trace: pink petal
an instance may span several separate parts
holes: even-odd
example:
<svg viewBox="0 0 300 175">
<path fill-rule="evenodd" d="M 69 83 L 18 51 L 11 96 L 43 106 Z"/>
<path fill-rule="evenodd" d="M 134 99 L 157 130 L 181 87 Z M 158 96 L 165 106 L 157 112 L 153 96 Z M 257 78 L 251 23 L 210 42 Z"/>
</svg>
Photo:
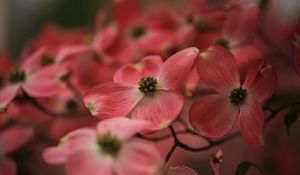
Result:
<svg viewBox="0 0 300 175">
<path fill-rule="evenodd" d="M 159 71 L 161 64 L 162 66 L 162 61 L 161 57 L 157 56 L 147 56 L 140 62 L 142 63 L 133 64 L 129 64 L 122 67 L 114 74 L 114 82 L 122 83 L 122 84 L 130 86 L 138 86 L 139 81 L 142 77 L 151 76 L 156 77 L 156 76 Z"/>
<path fill-rule="evenodd" d="M 94 147 L 97 138 L 96 133 L 94 129 L 84 128 L 80 129 L 78 129 L 71 132 L 65 136 L 61 139 L 59 145 L 56 147 L 52 147 L 45 149 L 43 153 L 43 157 L 46 162 L 50 164 L 58 164 L 63 163 L 67 161 L 68 156 L 79 151 L 89 149 Z"/>
<path fill-rule="evenodd" d="M 151 122 L 155 125 L 155 129 L 159 129 L 167 127 L 173 121 L 178 117 L 182 109 L 184 104 L 184 100 L 182 96 L 178 93 L 177 92 L 160 90 L 158 91 L 157 91 L 153 94 L 146 95 L 137 105 L 132 111 L 131 113 L 131 117 L 135 119 L 139 119 L 146 120 Z"/>
<path fill-rule="evenodd" d="M 146 143 L 139 141 L 131 141 L 131 142 L 124 144 L 121 152 L 115 164 L 115 169 L 118 175 L 154 175 L 156 169 L 157 169 L 164 164 L 163 163 L 162 157 L 159 152 L 154 145 L 150 144 L 151 143 Z"/>
<path fill-rule="evenodd" d="M 272 68 L 271 66 L 265 66 L 259 73 L 256 79 L 252 85 L 249 90 L 250 92 L 248 93 L 252 93 L 255 100 L 259 102 L 263 102 L 269 98 L 273 94 L 277 87 L 277 77 L 276 73 Z"/>
<path fill-rule="evenodd" d="M 107 119 L 98 123 L 97 127 L 97 131 L 99 135 L 104 134 L 109 132 L 110 133 L 114 134 L 120 138 L 123 139 L 127 139 L 137 134 L 148 130 L 151 128 L 152 128 L 152 124 L 150 122 L 143 120 L 139 120 L 131 119 L 124 117 L 116 117 L 118 118 Z"/>
<path fill-rule="evenodd" d="M 66 164 L 66 170 L 67 174 L 72 175 L 97 175 L 101 174 L 106 175 L 113 175 L 112 168 L 113 165 L 110 157 L 103 157 L 105 156 L 99 154 L 97 148 L 95 148 L 91 150 L 86 150 L 78 152 L 69 156 L 67 161 Z"/>
<path fill-rule="evenodd" d="M 93 42 L 93 47 L 97 50 L 102 51 L 107 49 L 114 43 L 118 36 L 120 31 L 119 31 L 118 27 L 114 24 L 110 24 L 102 30 L 96 34 L 94 44 Z"/>
<path fill-rule="evenodd" d="M 63 49 L 60 49 L 56 56 L 56 58 L 57 62 L 61 62 L 72 56 L 81 54 L 85 52 L 90 50 L 90 46 L 86 45 L 79 45 L 77 46 L 65 46 L 61 48 Z"/>
<path fill-rule="evenodd" d="M 240 127 L 241 133 L 244 139 L 248 144 L 254 148 L 258 148 L 264 144 L 264 142 L 262 134 L 264 119 L 264 113 L 263 113 L 261 105 L 257 102 L 253 100 L 251 100 L 249 104 L 240 109 Z"/>
<path fill-rule="evenodd" d="M 118 83 L 112 83 L 104 83 L 97 86 L 88 91 L 84 98 L 85 105 L 89 108 L 92 114 L 97 116 L 100 118 L 107 117 L 111 117 L 126 116 L 135 106 L 143 97 L 143 94 L 139 91 L 137 87 L 127 87 L 122 84 Z"/>
<path fill-rule="evenodd" d="M 259 9 L 257 5 L 248 5 L 237 9 L 233 12 L 229 18 L 225 21 L 223 29 L 223 36 L 231 41 L 233 41 L 234 46 L 242 44 L 243 41 L 244 43 L 246 39 L 253 33 L 256 26 L 257 20 L 259 13 Z"/>
<path fill-rule="evenodd" d="M 256 59 L 258 60 L 253 60 L 253 61 L 248 63 L 249 65 L 248 64 L 248 69 L 246 74 L 245 81 L 243 85 L 243 87 L 248 88 L 252 85 L 253 81 L 256 79 L 257 75 L 262 68 L 263 64 L 264 64 L 264 60 L 262 59 Z"/>
<path fill-rule="evenodd" d="M 213 46 L 209 48 L 199 56 L 198 63 L 197 65 L 198 69 L 199 78 L 206 84 L 211 88 L 221 93 L 229 93 L 233 89 L 239 87 L 240 85 L 239 73 L 237 63 L 234 57 L 230 52 L 230 51 L 222 47 L 218 46 Z"/>
<path fill-rule="evenodd" d="M 206 136 L 212 138 L 219 138 L 225 135 L 233 126 L 235 120 L 238 116 L 238 109 L 231 105 L 228 97 L 223 95 L 218 94 L 209 95 L 200 97 L 194 102 L 190 109 L 189 116 L 189 120 L 194 129 L 201 135 Z"/>
<path fill-rule="evenodd" d="M 143 52 L 150 53 L 160 53 L 168 49 L 171 45 L 173 41 L 173 33 L 170 32 L 165 30 L 152 30 L 150 31 L 149 31 L 142 37 L 136 42 L 138 42 L 138 46 Z"/>
<path fill-rule="evenodd" d="M 22 64 L 21 67 L 23 69 L 30 73 L 36 70 L 41 67 L 41 60 L 42 56 L 45 52 L 45 48 L 41 48 L 36 51 L 31 55 L 27 58 L 25 60 Z"/>
<path fill-rule="evenodd" d="M 177 89 L 183 84 L 184 80 L 191 71 L 199 54 L 199 50 L 195 47 L 191 47 L 180 51 L 171 56 L 162 66 L 160 71 L 158 77 L 159 84 L 162 89 Z"/>
<path fill-rule="evenodd" d="M 4 88 L 0 90 L 0 112 L 6 111 L 5 110 L 6 108 L 9 103 L 16 97 L 19 90 L 20 89 L 20 85 L 18 83 L 17 85 L 13 85 L 5 87 Z"/>
<path fill-rule="evenodd" d="M 16 165 L 14 161 L 10 159 L 6 158 L 3 160 L 1 160 L 0 165 L 0 174 L 3 175 L 16 175 L 17 171 L 16 169 Z"/>
<path fill-rule="evenodd" d="M 0 137 L 1 150 L 2 150 L 6 153 L 12 153 L 21 147 L 27 142 L 31 139 L 34 133 L 32 128 L 19 125 L 17 125 L 4 130 L 4 131 L 1 132 Z"/>
<path fill-rule="evenodd" d="M 133 23 L 141 16 L 138 0 L 113 0 L 113 14 L 116 20 L 120 25 L 122 27 L 127 27 Z"/>
<path fill-rule="evenodd" d="M 62 91 L 64 86 L 60 79 L 63 76 L 67 74 L 66 70 L 63 66 L 59 65 L 51 65 L 33 73 L 33 74 L 27 76 L 25 82 L 22 87 L 30 96 L 37 97 L 49 97 L 57 94 Z"/>
<path fill-rule="evenodd" d="M 198 175 L 198 173 L 197 173 L 192 169 L 188 167 L 184 166 L 178 166 L 176 167 L 170 167 L 168 171 L 168 174 L 166 175 Z"/>
</svg>

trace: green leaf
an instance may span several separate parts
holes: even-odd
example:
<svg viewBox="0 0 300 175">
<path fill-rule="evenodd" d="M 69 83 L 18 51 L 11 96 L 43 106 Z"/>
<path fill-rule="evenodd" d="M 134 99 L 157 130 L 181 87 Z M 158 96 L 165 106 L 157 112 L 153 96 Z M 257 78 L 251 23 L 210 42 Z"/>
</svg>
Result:
<svg viewBox="0 0 300 175">
<path fill-rule="evenodd" d="M 287 114 L 284 119 L 284 122 L 287 128 L 286 127 L 287 131 L 287 134 L 290 135 L 290 128 L 292 124 L 296 121 L 299 115 L 300 111 L 300 105 L 296 105 L 292 107 L 291 108 Z"/>
<path fill-rule="evenodd" d="M 239 164 L 236 170 L 236 175 L 245 175 L 249 169 L 251 167 L 255 167 L 257 169 L 263 174 L 263 170 L 257 165 L 255 163 L 249 162 L 243 162 Z"/>
</svg>

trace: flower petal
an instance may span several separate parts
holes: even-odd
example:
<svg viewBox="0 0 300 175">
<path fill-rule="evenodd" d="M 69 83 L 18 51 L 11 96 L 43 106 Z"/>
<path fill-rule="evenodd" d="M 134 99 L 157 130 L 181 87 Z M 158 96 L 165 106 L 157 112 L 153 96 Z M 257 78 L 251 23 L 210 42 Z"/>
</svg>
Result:
<svg viewBox="0 0 300 175">
<path fill-rule="evenodd" d="M 74 46 L 66 46 L 62 47 L 62 49 L 57 53 L 56 58 L 57 62 L 61 62 L 65 60 L 71 56 L 83 53 L 90 50 L 90 46 L 86 45 L 78 45 Z"/>
<path fill-rule="evenodd" d="M 256 26 L 257 19 L 259 14 L 259 7 L 256 5 L 251 5 L 243 6 L 243 7 L 236 9 L 226 21 L 225 21 L 223 29 L 223 36 L 231 41 L 232 41 L 234 46 L 242 44 L 253 32 Z"/>
<path fill-rule="evenodd" d="M 160 90 L 161 91 L 158 91 L 153 94 L 146 95 L 137 105 L 132 111 L 131 113 L 131 117 L 135 119 L 140 119 L 149 121 L 153 123 L 155 128 L 153 129 L 161 129 L 166 127 L 179 116 L 184 104 L 184 100 L 182 96 L 178 93 L 177 92 Z"/>
<path fill-rule="evenodd" d="M 252 60 L 254 61 L 247 63 L 249 64 L 245 79 L 245 81 L 243 85 L 243 87 L 248 88 L 251 86 L 255 79 L 256 79 L 257 75 L 262 68 L 263 64 L 264 64 L 264 60 L 262 59 L 258 59 L 256 60 Z"/>
<path fill-rule="evenodd" d="M 148 131 L 151 127 L 152 129 L 152 125 L 150 122 L 143 120 L 139 120 L 131 119 L 124 117 L 116 117 L 118 118 L 107 119 L 98 123 L 97 127 L 97 131 L 99 135 L 109 132 L 109 133 L 116 134 L 119 138 L 123 139 L 127 139 L 133 136 L 138 133 L 140 133 L 144 131 Z"/>
<path fill-rule="evenodd" d="M 156 147 L 150 143 L 146 143 L 139 141 L 131 141 L 131 142 L 124 144 L 124 148 L 122 148 L 122 151 L 116 161 L 115 166 L 116 171 L 118 175 L 152 175 L 154 174 L 156 169 L 157 169 L 163 164 L 163 160 L 162 157 Z"/>
<path fill-rule="evenodd" d="M 94 149 L 81 151 L 68 156 L 68 159 L 66 163 L 66 170 L 67 174 L 74 175 L 97 175 L 101 174 L 106 175 L 113 175 L 112 168 L 112 161 L 110 158 L 101 156 L 98 152 L 97 154 L 97 150 L 96 148 Z"/>
<path fill-rule="evenodd" d="M 158 76 L 158 80 L 159 82 L 160 88 L 165 89 L 173 89 L 171 90 L 177 89 L 183 84 L 184 80 L 191 71 L 199 54 L 199 50 L 198 49 L 194 47 L 190 47 L 190 48 L 185 49 L 178 52 L 173 55 L 169 58 L 167 60 L 162 66 Z"/>
<path fill-rule="evenodd" d="M 0 140 L 1 150 L 5 152 L 6 153 L 12 153 L 18 149 L 31 139 L 31 138 L 33 135 L 33 130 L 32 128 L 19 125 L 15 126 L 14 126 L 7 129 L 0 133 Z"/>
<path fill-rule="evenodd" d="M 59 65 L 51 65 L 33 73 L 28 75 L 24 84 L 22 84 L 23 89 L 31 96 L 34 97 L 49 97 L 57 94 L 62 91 L 64 86 L 60 79 L 62 76 L 67 74 L 67 71 L 63 66 Z"/>
<path fill-rule="evenodd" d="M 164 51 L 172 44 L 173 40 L 173 33 L 169 32 L 171 31 L 163 30 L 152 30 L 148 32 L 142 37 L 137 41 L 139 49 L 146 53 L 157 53 L 155 54 L 161 53 Z"/>
<path fill-rule="evenodd" d="M 230 51 L 220 46 L 212 46 L 209 48 L 199 56 L 197 67 L 198 69 L 199 78 L 206 84 L 211 88 L 221 93 L 229 93 L 233 89 L 239 87 L 240 85 L 239 73 L 237 63 L 234 57 L 230 52 Z"/>
<path fill-rule="evenodd" d="M 140 11 L 139 4 L 137 0 L 113 0 L 113 13 L 116 20 L 120 25 L 122 27 L 127 27 L 136 21 L 141 16 Z"/>
<path fill-rule="evenodd" d="M 144 58 L 141 62 L 142 63 L 133 64 L 129 64 L 122 67 L 114 74 L 114 82 L 116 82 L 131 86 L 138 86 L 139 81 L 142 77 L 151 76 L 156 77 L 162 64 L 162 60 L 161 57 L 157 56 L 153 55 L 155 56 L 148 56 Z"/>
<path fill-rule="evenodd" d="M 10 159 L 6 158 L 3 160 L 1 160 L 0 167 L 0 174 L 3 175 L 15 175 L 17 174 L 16 165 L 14 161 Z"/>
<path fill-rule="evenodd" d="M 100 118 L 107 117 L 113 117 L 126 116 L 144 96 L 139 91 L 137 87 L 127 87 L 122 84 L 109 82 L 110 83 L 104 83 L 97 86 L 88 91 L 84 98 L 85 104 L 92 114 Z"/>
<path fill-rule="evenodd" d="M 0 90 L 0 112 L 1 112 L 5 111 L 8 104 L 16 97 L 18 92 L 20 88 L 20 86 L 18 83 L 17 85 L 13 85 L 5 87 L 4 88 Z"/>
<path fill-rule="evenodd" d="M 214 95 L 209 95 L 198 98 L 193 104 L 190 109 L 189 116 L 189 120 L 194 129 L 201 135 L 206 136 L 212 138 L 219 138 L 225 135 L 233 126 L 235 120 L 238 116 L 238 109 L 231 105 L 228 97 L 223 95 L 217 94 L 212 94 Z"/>
<path fill-rule="evenodd" d="M 256 80 L 253 83 L 249 91 L 253 94 L 253 98 L 257 101 L 262 103 L 266 100 L 273 94 L 277 87 L 277 78 L 276 73 L 272 68 L 271 66 L 267 66 L 262 69 L 261 70 L 257 76 Z"/>
<path fill-rule="evenodd" d="M 262 134 L 264 119 L 264 113 L 263 113 L 261 105 L 257 102 L 253 100 L 251 100 L 251 102 L 246 106 L 242 108 L 241 107 L 240 116 L 240 127 L 241 133 L 245 141 L 251 146 L 255 148 L 258 148 L 264 144 L 264 142 Z"/>
</svg>

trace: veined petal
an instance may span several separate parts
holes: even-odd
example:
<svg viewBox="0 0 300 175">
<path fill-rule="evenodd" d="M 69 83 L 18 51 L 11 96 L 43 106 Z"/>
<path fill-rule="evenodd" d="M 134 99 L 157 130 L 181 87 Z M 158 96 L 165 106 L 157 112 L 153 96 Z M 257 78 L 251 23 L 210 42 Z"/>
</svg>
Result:
<svg viewBox="0 0 300 175">
<path fill-rule="evenodd" d="M 263 113 L 261 105 L 257 102 L 253 100 L 252 99 L 248 105 L 241 108 L 240 115 L 240 122 L 239 120 L 241 133 L 245 141 L 251 146 L 255 148 L 258 148 L 264 144 L 264 142 L 262 134 L 264 119 L 264 113 Z"/>
<path fill-rule="evenodd" d="M 94 149 L 89 150 L 85 150 L 69 155 L 66 164 L 66 170 L 67 174 L 72 175 L 99 175 L 99 173 L 105 175 L 113 175 L 112 167 L 113 163 L 111 158 L 107 157 L 103 157 L 103 155 L 99 155 L 99 153 L 96 148 Z"/>
<path fill-rule="evenodd" d="M 18 149 L 31 139 L 31 138 L 33 135 L 33 130 L 32 128 L 19 125 L 13 127 L 11 127 L 3 131 L 0 135 L 0 144 L 1 150 L 5 152 L 6 153 L 12 153 Z"/>
<path fill-rule="evenodd" d="M 198 173 L 197 173 L 192 169 L 188 167 L 184 166 L 179 166 L 175 167 L 170 167 L 167 174 L 165 175 L 198 175 Z"/>
<path fill-rule="evenodd" d="M 275 72 L 272 68 L 271 66 L 266 66 L 259 72 L 256 79 L 250 87 L 249 90 L 251 94 L 252 92 L 253 98 L 257 101 L 262 103 L 269 98 L 273 94 L 277 87 L 277 77 Z"/>
<path fill-rule="evenodd" d="M 151 127 L 152 129 L 152 125 L 149 121 L 141 120 L 131 119 L 124 117 L 115 117 L 117 118 L 107 119 L 98 123 L 97 127 L 97 131 L 99 135 L 106 133 L 109 133 L 107 132 L 114 134 L 120 138 L 123 139 L 127 139 L 133 136 L 138 133 L 140 133 L 144 131 L 148 131 Z"/>
<path fill-rule="evenodd" d="M 259 73 L 260 69 L 261 70 L 264 63 L 264 60 L 262 59 L 256 59 L 258 60 L 254 60 L 251 62 L 247 64 L 249 64 L 245 79 L 245 81 L 243 85 L 244 88 L 248 88 L 253 85 L 252 84 L 256 78 Z"/>
<path fill-rule="evenodd" d="M 125 85 L 137 87 L 139 82 L 142 77 L 151 76 L 156 77 L 162 64 L 162 60 L 160 56 L 156 56 L 154 55 L 152 56 L 148 56 L 143 59 L 140 63 L 134 64 L 129 64 L 122 67 L 114 74 L 114 82 L 121 83 Z"/>
<path fill-rule="evenodd" d="M 122 151 L 116 161 L 115 165 L 115 169 L 118 175 L 154 175 L 155 171 L 163 164 L 163 161 L 162 157 L 158 151 L 155 146 L 150 143 L 146 143 L 139 141 L 131 141 L 123 145 Z"/>
<path fill-rule="evenodd" d="M 97 86 L 88 91 L 84 98 L 85 104 L 92 114 L 100 118 L 107 117 L 113 117 L 126 116 L 136 105 L 143 97 L 143 94 L 139 91 L 137 87 L 129 87 L 119 83 L 114 83 L 110 82 L 108 83 L 104 83 Z"/>
<path fill-rule="evenodd" d="M 178 89 L 184 82 L 184 80 L 191 71 L 199 54 L 199 50 L 195 47 L 191 47 L 180 51 L 176 53 L 169 58 L 167 60 L 162 66 L 159 73 L 158 78 L 160 88 L 165 89 L 171 90 Z"/>
<path fill-rule="evenodd" d="M 22 85 L 23 88 L 30 96 L 35 97 L 49 97 L 57 94 L 63 90 L 64 86 L 62 82 L 60 80 L 61 77 L 67 74 L 67 70 L 63 66 L 59 65 L 51 65 L 31 74 L 30 74 L 26 77 L 26 81 Z"/>
<path fill-rule="evenodd" d="M 154 129 L 161 129 L 166 127 L 179 116 L 184 104 L 184 100 L 182 96 L 178 93 L 174 91 L 168 91 L 161 90 L 157 91 L 152 94 L 146 95 L 136 106 L 132 111 L 130 116 L 134 119 L 140 119 L 149 121 L 154 124 Z"/>
<path fill-rule="evenodd" d="M 206 84 L 211 88 L 221 93 L 228 94 L 231 90 L 240 86 L 240 80 L 238 68 L 237 63 L 234 57 L 230 52 L 230 51 L 220 46 L 213 46 L 209 48 L 199 56 L 197 67 L 198 69 L 199 78 Z"/>
<path fill-rule="evenodd" d="M 20 89 L 20 85 L 18 83 L 17 85 L 13 85 L 5 87 L 4 88 L 0 90 L 0 112 L 6 111 L 5 110 L 6 108 L 9 103 L 16 97 L 19 90 Z"/>
<path fill-rule="evenodd" d="M 200 97 L 194 102 L 190 109 L 189 116 L 189 120 L 194 129 L 201 135 L 211 138 L 219 138 L 223 136 L 232 128 L 235 121 L 238 116 L 239 109 L 230 104 L 229 97 L 219 94 L 209 95 Z"/>
</svg>

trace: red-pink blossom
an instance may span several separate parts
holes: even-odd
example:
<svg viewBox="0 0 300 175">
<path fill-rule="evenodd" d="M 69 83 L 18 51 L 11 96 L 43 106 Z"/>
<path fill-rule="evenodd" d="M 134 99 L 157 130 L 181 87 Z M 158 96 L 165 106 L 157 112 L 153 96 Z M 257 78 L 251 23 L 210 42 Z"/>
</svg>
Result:
<svg viewBox="0 0 300 175">
<path fill-rule="evenodd" d="M 148 120 L 155 124 L 157 129 L 166 127 L 176 118 L 177 118 L 182 109 L 184 102 L 183 98 L 180 93 L 176 90 L 182 86 L 185 78 L 191 71 L 198 56 L 199 52 L 197 48 L 188 48 L 176 53 L 163 63 L 159 56 L 151 56 L 145 57 L 141 63 L 125 65 L 116 72 L 114 76 L 114 82 L 110 82 L 101 84 L 88 91 L 84 98 L 84 102 L 93 115 L 97 116 L 100 119 L 109 117 L 126 116 L 136 119 Z"/>
<path fill-rule="evenodd" d="M 259 60 L 252 62 L 248 69 L 245 80 L 241 82 L 240 76 L 237 63 L 234 57 L 229 50 L 219 46 L 212 46 L 206 51 L 200 54 L 197 65 L 200 79 L 207 85 L 215 91 L 215 93 L 200 97 L 195 101 L 190 110 L 189 119 L 192 125 L 199 134 L 212 138 L 219 138 L 225 135 L 232 127 L 237 118 L 239 118 L 239 124 L 241 132 L 246 142 L 252 146 L 257 148 L 263 144 L 263 139 L 262 132 L 264 120 L 264 114 L 262 108 L 263 103 L 272 95 L 276 87 L 277 81 L 276 76 L 271 66 L 264 66 L 263 60 Z"/>
<path fill-rule="evenodd" d="M 100 171 L 104 175 L 114 175 L 112 174 L 125 175 L 129 174 L 136 175 L 156 175 L 156 173 L 161 167 L 163 162 L 161 156 L 154 146 L 148 143 L 132 139 L 133 136 L 138 133 L 147 130 L 151 127 L 151 124 L 145 121 L 131 119 L 123 117 L 117 117 L 119 118 L 108 119 L 99 123 L 96 130 L 91 128 L 82 129 L 76 130 L 63 137 L 58 147 L 47 148 L 44 153 L 44 159 L 49 163 L 53 164 L 64 163 L 66 168 L 66 172 L 71 175 L 83 175 L 81 174 L 98 175 Z"/>
</svg>

